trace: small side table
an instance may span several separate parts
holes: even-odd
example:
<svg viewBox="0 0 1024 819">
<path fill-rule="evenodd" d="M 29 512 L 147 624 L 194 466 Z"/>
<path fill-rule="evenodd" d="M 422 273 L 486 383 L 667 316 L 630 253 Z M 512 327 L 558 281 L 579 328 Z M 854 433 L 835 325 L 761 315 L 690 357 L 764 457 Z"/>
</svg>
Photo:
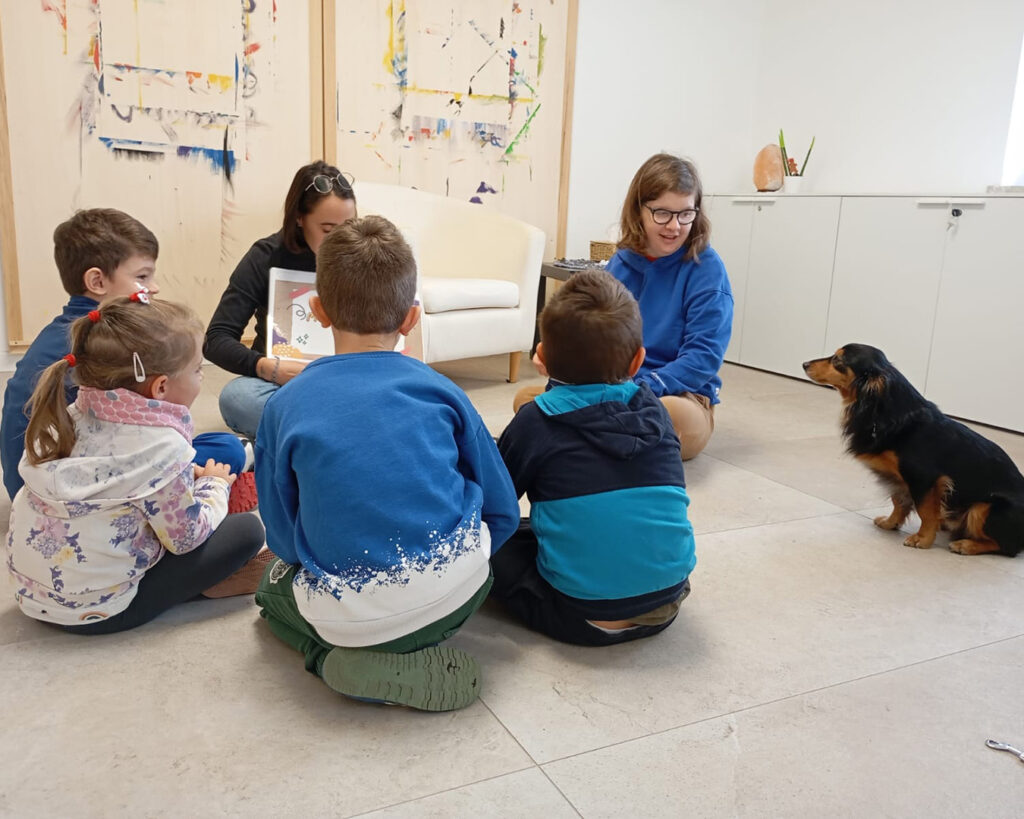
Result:
<svg viewBox="0 0 1024 819">
<path fill-rule="evenodd" d="M 549 262 L 543 262 L 541 268 L 541 277 L 539 282 L 536 313 L 538 321 L 531 350 L 531 357 L 535 353 L 539 338 L 539 316 L 546 303 L 547 279 L 554 279 L 560 281 L 567 281 L 574 273 L 591 268 L 587 267 L 581 268 L 568 268 L 559 266 Z M 596 261 L 592 268 L 604 269 Z"/>
</svg>

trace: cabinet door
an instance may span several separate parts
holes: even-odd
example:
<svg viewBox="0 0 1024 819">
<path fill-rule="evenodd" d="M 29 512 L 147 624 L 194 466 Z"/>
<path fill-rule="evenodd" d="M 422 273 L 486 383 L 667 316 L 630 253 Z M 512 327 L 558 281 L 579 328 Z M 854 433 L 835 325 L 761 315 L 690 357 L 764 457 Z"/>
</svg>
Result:
<svg viewBox="0 0 1024 819">
<path fill-rule="evenodd" d="M 825 334 L 840 203 L 839 197 L 781 196 L 771 199 L 759 200 L 754 209 L 740 357 L 740 363 L 798 377 L 805 377 L 800 363 L 825 353 Z"/>
<path fill-rule="evenodd" d="M 948 208 L 934 206 L 931 202 L 908 197 L 847 197 L 842 200 L 826 336 L 826 353 L 849 343 L 864 343 L 880 348 L 919 390 L 924 389 L 942 262 Z"/>
<path fill-rule="evenodd" d="M 725 354 L 725 360 L 738 363 L 743 330 L 743 322 L 752 223 L 755 197 L 732 197 L 716 196 L 713 200 L 710 216 L 712 225 L 711 244 L 723 260 L 734 296 L 734 312 L 731 339 Z"/>
<path fill-rule="evenodd" d="M 1024 350 L 1024 221 L 1024 198 L 991 198 L 960 203 L 951 199 L 951 206 L 962 210 L 962 216 L 951 218 L 954 226 L 948 231 L 925 394 L 946 413 L 1024 432 L 1024 368 L 1019 361 Z"/>
</svg>

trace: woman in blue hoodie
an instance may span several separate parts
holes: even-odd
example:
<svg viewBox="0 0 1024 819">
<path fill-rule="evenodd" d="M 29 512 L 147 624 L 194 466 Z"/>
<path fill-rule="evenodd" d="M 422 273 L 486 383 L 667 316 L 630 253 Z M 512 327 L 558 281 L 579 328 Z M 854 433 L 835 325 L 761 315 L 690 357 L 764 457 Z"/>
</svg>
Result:
<svg viewBox="0 0 1024 819">
<path fill-rule="evenodd" d="M 643 342 L 647 355 L 634 381 L 647 384 L 664 405 L 680 440 L 682 460 L 693 458 L 705 448 L 714 428 L 714 405 L 718 403 L 721 380 L 718 375 L 731 334 L 733 311 L 732 290 L 721 258 L 710 246 L 710 221 L 702 209 L 702 186 L 694 163 L 664 152 L 650 157 L 638 170 L 631 183 L 622 208 L 619 247 L 606 269 L 622 282 L 638 301 L 643 321 Z"/>
</svg>

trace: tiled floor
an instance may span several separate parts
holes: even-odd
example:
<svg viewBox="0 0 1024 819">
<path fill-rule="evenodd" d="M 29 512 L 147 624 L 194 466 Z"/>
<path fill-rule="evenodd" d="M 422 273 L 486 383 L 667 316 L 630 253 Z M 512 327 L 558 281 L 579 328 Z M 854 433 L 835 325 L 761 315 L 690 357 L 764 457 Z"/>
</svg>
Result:
<svg viewBox="0 0 1024 819">
<path fill-rule="evenodd" d="M 1017 817 L 1024 811 L 1024 762 L 984 747 L 989 737 L 1024 746 L 1024 558 L 960 557 L 938 545 L 927 552 L 903 548 L 899 535 L 875 529 L 870 519 L 885 502 L 884 492 L 841 451 L 836 393 L 806 383 L 727 365 L 716 433 L 706 453 L 686 467 L 700 560 L 678 623 L 657 638 L 610 649 L 575 649 L 529 633 L 488 603 L 453 641 L 477 656 L 486 674 L 481 700 L 463 712 L 435 715 L 347 701 L 303 671 L 301 661 L 261 625 L 250 598 L 189 603 L 135 632 L 104 638 L 74 638 L 24 618 L 9 601 L 0 602 L 0 700 L 4 712 L 0 757 L 0 814 L 7 816 L 271 816 L 776 817 L 780 816 Z M 494 357 L 439 367 L 466 389 L 495 434 L 507 423 L 514 386 L 502 382 L 505 361 Z M 220 428 L 214 395 L 226 377 L 212 366 L 195 412 L 200 430 Z M 1024 436 L 985 430 L 1024 465 Z"/>
</svg>

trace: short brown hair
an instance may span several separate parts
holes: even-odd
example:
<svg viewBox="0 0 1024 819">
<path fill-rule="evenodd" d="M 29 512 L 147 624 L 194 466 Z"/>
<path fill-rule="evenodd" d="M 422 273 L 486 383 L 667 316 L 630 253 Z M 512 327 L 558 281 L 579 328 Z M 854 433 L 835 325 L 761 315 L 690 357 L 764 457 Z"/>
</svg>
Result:
<svg viewBox="0 0 1024 819">
<path fill-rule="evenodd" d="M 71 218 L 57 226 L 53 235 L 55 260 L 65 291 L 72 296 L 85 294 L 84 273 L 95 266 L 107 277 L 112 277 L 117 267 L 130 257 L 136 255 L 157 260 L 159 246 L 156 237 L 145 225 L 123 211 L 107 208 L 78 210 Z"/>
<path fill-rule="evenodd" d="M 356 201 L 355 193 L 351 185 L 347 187 L 336 180 L 340 177 L 347 180 L 335 166 L 330 165 L 321 159 L 299 168 L 294 177 L 285 198 L 282 232 L 283 245 L 291 252 L 298 253 L 305 242 L 302 230 L 298 223 L 299 218 L 311 212 L 322 199 L 332 195 L 342 199 Z M 331 192 L 320 193 L 313 185 L 313 179 L 318 176 L 325 176 L 332 180 Z"/>
<path fill-rule="evenodd" d="M 188 365 L 202 344 L 204 325 L 190 308 L 182 304 L 161 300 L 140 303 L 127 297 L 117 297 L 103 303 L 96 313 L 98 321 L 84 315 L 71 325 L 71 350 L 75 363 L 73 374 L 76 385 L 110 390 L 122 388 L 140 392 L 141 387 L 136 378 L 133 354 L 137 353 L 147 377 L 178 374 Z M 69 360 L 62 358 L 42 372 L 31 397 L 31 412 L 26 434 L 26 454 L 29 462 L 35 465 L 69 455 L 76 441 L 75 427 L 68 410 L 65 394 L 65 381 L 69 368 Z"/>
<path fill-rule="evenodd" d="M 629 291 L 609 273 L 599 270 L 586 270 L 574 274 L 552 298 L 541 314 L 540 331 L 545 366 L 551 378 L 570 384 L 618 383 L 628 380 L 630 363 L 642 345 L 642 322 L 638 305 Z"/>
<path fill-rule="evenodd" d="M 694 196 L 694 206 L 698 211 L 686 241 L 688 249 L 685 255 L 686 260 L 696 260 L 709 245 L 711 228 L 710 221 L 702 206 L 702 185 L 696 166 L 692 161 L 666 153 L 660 153 L 649 158 L 638 170 L 632 180 L 622 207 L 618 247 L 644 253 L 646 249 L 646 237 L 642 220 L 642 206 L 668 192 Z"/>
<path fill-rule="evenodd" d="M 335 328 L 363 335 L 391 333 L 398 330 L 415 300 L 416 284 L 416 266 L 412 251 L 395 225 L 379 215 L 350 220 L 336 227 L 324 238 L 317 255 L 316 289 L 324 310 Z"/>
</svg>

